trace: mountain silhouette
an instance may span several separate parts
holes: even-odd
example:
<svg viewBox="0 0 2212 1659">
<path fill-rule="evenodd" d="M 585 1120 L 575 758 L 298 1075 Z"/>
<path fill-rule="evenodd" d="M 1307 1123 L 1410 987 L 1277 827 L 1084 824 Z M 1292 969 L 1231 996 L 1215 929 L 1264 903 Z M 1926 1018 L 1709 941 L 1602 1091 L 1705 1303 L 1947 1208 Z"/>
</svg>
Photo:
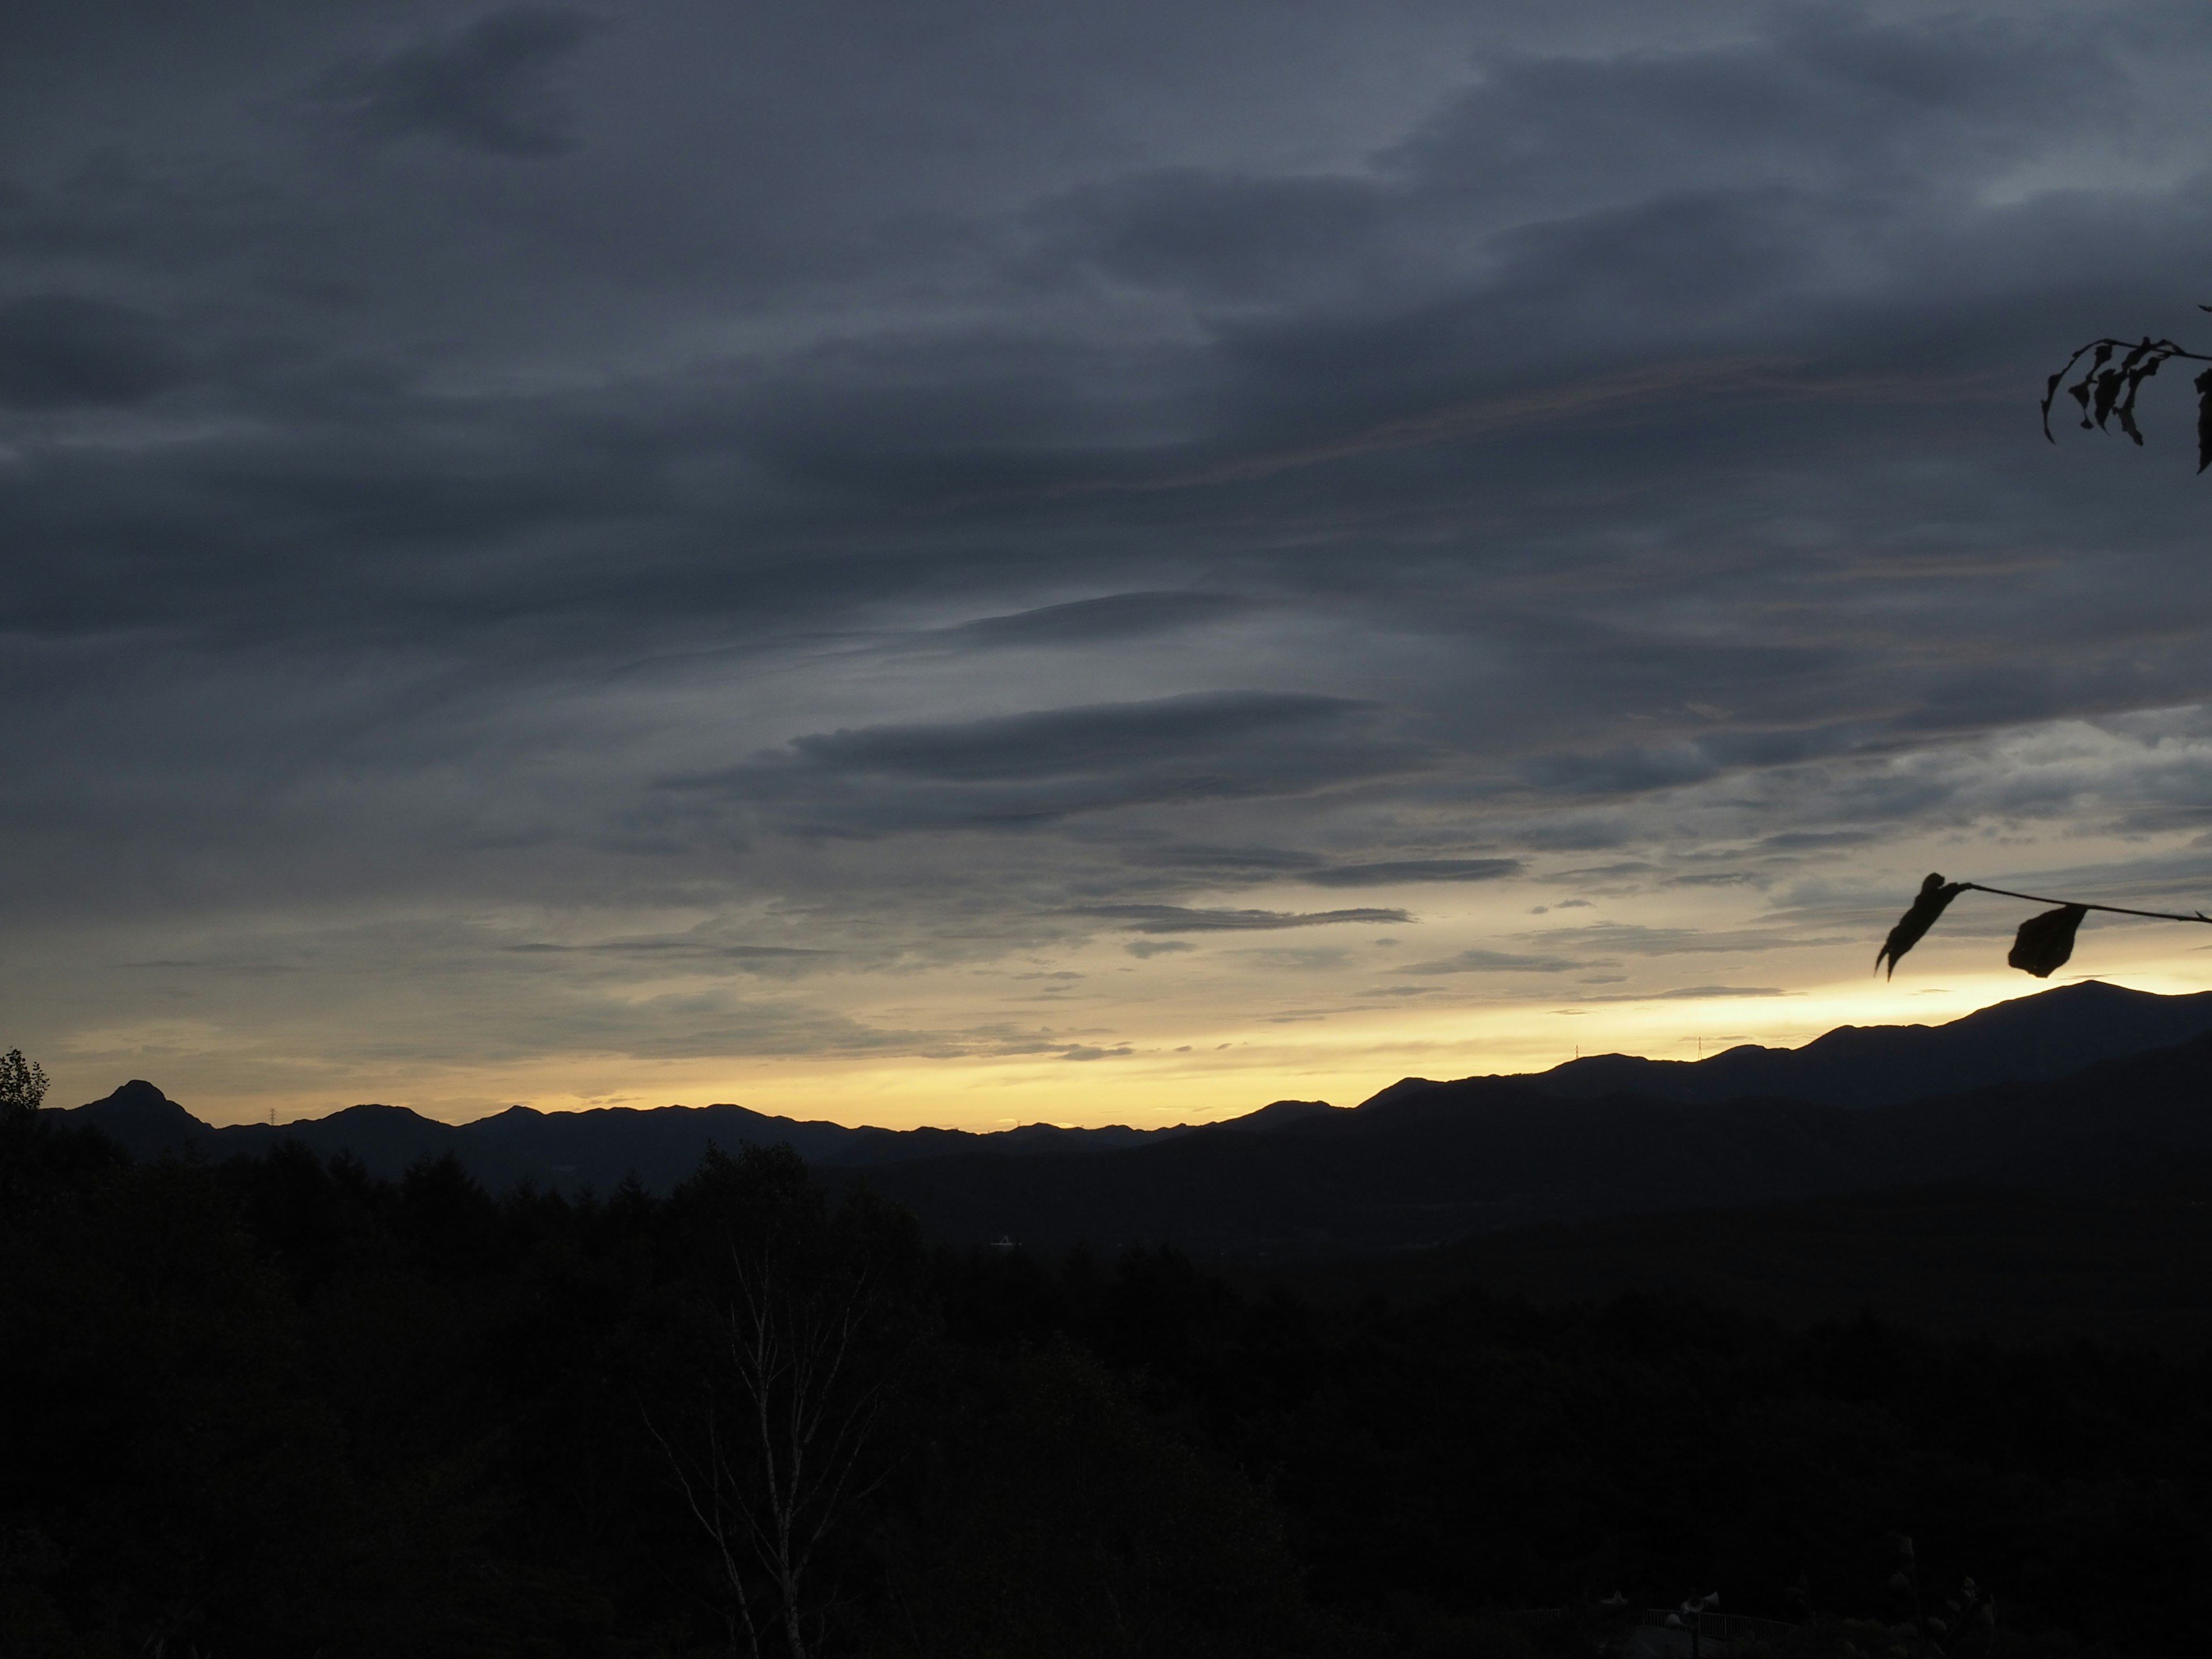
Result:
<svg viewBox="0 0 2212 1659">
<path fill-rule="evenodd" d="M 1626 1094 L 1577 1099 L 1547 1093 L 1538 1079 L 1481 1079 L 1389 1091 L 1353 1111 L 1304 1118 L 1264 1134 L 1213 1129 L 1129 1151 L 1036 1158 L 1023 1165 L 970 1155 L 887 1165 L 870 1172 L 871 1185 L 911 1207 L 936 1237 L 958 1242 L 1009 1237 L 1030 1246 L 1169 1243 L 1200 1254 L 1321 1255 L 1418 1247 L 1534 1222 L 1735 1206 L 1941 1182 L 2074 1188 L 2139 1178 L 2212 1155 L 2212 1036 L 2177 1047 L 2106 1061 L 2065 1079 L 1997 1084 L 1968 1092 L 1876 1107 L 1847 1107 L 1759 1097 L 1705 1103 Z"/>
<path fill-rule="evenodd" d="M 709 1144 L 731 1151 L 744 1144 L 787 1144 L 820 1168 L 854 1170 L 913 1159 L 969 1153 L 1015 1158 L 1121 1149 L 1174 1139 L 1206 1126 L 1073 1128 L 1042 1123 L 987 1133 L 929 1127 L 898 1131 L 771 1116 L 737 1105 L 600 1108 L 552 1114 L 519 1105 L 467 1124 L 453 1125 L 390 1104 L 363 1104 L 279 1126 L 252 1123 L 217 1127 L 200 1120 L 149 1082 L 133 1079 L 102 1100 L 56 1113 L 62 1120 L 97 1127 L 137 1157 L 191 1152 L 212 1159 L 265 1153 L 284 1140 L 297 1141 L 325 1158 L 347 1154 L 379 1176 L 395 1176 L 419 1160 L 452 1154 L 495 1190 L 527 1179 L 545 1188 L 611 1190 L 632 1176 L 653 1190 L 665 1191 L 693 1172 Z M 1326 1103 L 1285 1101 L 1263 1107 L 1228 1124 L 1261 1131 L 1330 1108 Z"/>
<path fill-rule="evenodd" d="M 457 1127 L 392 1105 L 362 1105 L 287 1125 L 210 1126 L 142 1079 L 63 1116 L 96 1126 L 138 1157 L 189 1152 L 210 1159 L 264 1153 L 287 1139 L 393 1176 L 420 1159 L 451 1154 L 495 1191 L 526 1180 L 545 1188 L 608 1192 L 629 1177 L 664 1191 L 690 1174 L 708 1146 L 787 1143 L 818 1169 L 858 1177 L 909 1206 L 945 1240 L 1013 1238 L 1033 1243 L 1172 1242 L 1199 1251 L 1308 1254 L 1421 1246 L 1527 1223 L 1771 1201 L 1932 1180 L 2075 1186 L 2209 1148 L 2203 1115 L 2212 1077 L 2212 994 L 2166 998 L 2089 981 L 2014 1000 L 1941 1026 L 1842 1027 L 1795 1051 L 1744 1046 L 1693 1063 L 1597 1055 L 1528 1076 L 1399 1081 L 1354 1109 L 1285 1100 L 1215 1124 L 1068 1129 L 1041 1122 L 1000 1132 L 865 1127 L 770 1116 L 735 1104 L 546 1113 L 520 1106 Z"/>
<path fill-rule="evenodd" d="M 1837 1106 L 1876 1106 L 2002 1082 L 2059 1078 L 2105 1060 L 2182 1042 L 2212 1030 L 2212 992 L 2169 997 L 2089 980 L 2002 1002 L 1940 1026 L 1842 1026 L 1796 1049 L 1776 1049 L 1747 1043 L 1693 1062 L 1606 1054 L 1571 1061 L 1540 1075 L 1546 1092 L 1579 1099 L 1629 1091 L 1662 1099 L 1710 1102 L 1753 1095 L 1777 1096 Z"/>
<path fill-rule="evenodd" d="M 210 1127 L 167 1097 L 155 1085 L 143 1079 L 131 1079 L 101 1100 L 60 1115 L 79 1125 L 94 1127 L 137 1156 L 180 1150 L 213 1133 Z"/>
</svg>

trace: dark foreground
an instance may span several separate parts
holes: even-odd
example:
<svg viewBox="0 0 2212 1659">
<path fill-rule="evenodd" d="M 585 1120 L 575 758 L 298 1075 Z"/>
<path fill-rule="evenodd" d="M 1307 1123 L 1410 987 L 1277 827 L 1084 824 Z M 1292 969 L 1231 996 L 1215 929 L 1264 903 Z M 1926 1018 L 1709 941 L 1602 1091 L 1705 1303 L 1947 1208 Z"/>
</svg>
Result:
<svg viewBox="0 0 2212 1659">
<path fill-rule="evenodd" d="M 713 1158 L 671 1197 L 489 1196 L 450 1161 L 385 1183 L 295 1147 L 218 1167 L 131 1163 L 97 1134 L 16 1121 L 0 1138 L 0 1653 L 14 1656 L 678 1655 L 746 1651 L 790 1652 L 781 1608 L 795 1607 L 806 1653 L 929 1656 L 1596 1654 L 1627 1635 L 1608 1598 L 1643 1608 L 1717 1589 L 1723 1609 L 1800 1624 L 1778 1648 L 1821 1655 L 2164 1654 L 2197 1646 L 2212 1583 L 2212 1369 L 2198 1352 L 2096 1346 L 2005 1346 L 1857 1317 L 1798 1330 L 1686 1301 L 1641 1297 L 1541 1309 L 1470 1288 L 1364 1300 L 1234 1290 L 1172 1254 L 929 1253 L 903 1213 L 859 1194 L 824 1192 L 787 1153 Z M 756 1548 L 745 1517 L 773 1516 L 758 1455 L 811 1420 L 805 1468 L 843 1484 L 797 1491 L 787 1514 L 813 1555 Z M 1969 1576 L 1996 1598 L 1994 1624 L 1943 1608 Z"/>
</svg>

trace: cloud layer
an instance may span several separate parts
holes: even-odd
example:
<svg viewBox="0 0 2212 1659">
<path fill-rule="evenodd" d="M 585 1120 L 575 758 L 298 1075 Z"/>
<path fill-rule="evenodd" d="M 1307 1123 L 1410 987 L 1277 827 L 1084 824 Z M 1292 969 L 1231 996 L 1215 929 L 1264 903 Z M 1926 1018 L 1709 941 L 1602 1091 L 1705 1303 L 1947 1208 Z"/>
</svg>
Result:
<svg viewBox="0 0 2212 1659">
<path fill-rule="evenodd" d="M 459 14 L 368 1 L 289 15 L 222 3 L 173 19 L 50 7 L 0 65 L 0 925 L 15 1042 L 89 1089 L 120 1066 L 289 1101 L 324 1088 L 472 1100 L 507 1055 L 720 1058 L 738 1085 L 749 1055 L 1212 1053 L 1256 1024 L 1465 995 L 1549 1007 L 1584 968 L 1626 976 L 1601 1000 L 1756 998 L 1847 972 L 1931 860 L 2165 893 L 2200 876 L 2212 824 L 2212 601 L 2184 386 L 2146 392 L 2146 447 L 2034 429 L 2040 378 L 2091 334 L 2189 331 L 2212 252 L 2202 86 L 2212 26 L 2183 6 L 1166 4 L 1041 12 L 998 3 L 489 8 Z M 1044 1031 L 1009 1000 L 1015 971 L 1065 969 L 1073 1014 Z M 1645 965 L 1681 951 L 1751 957 L 1686 989 Z M 1296 927 L 1340 945 L 1232 955 L 1231 935 Z M 1595 927 L 1530 928 L 1528 911 L 1567 899 L 1598 908 Z"/>
</svg>

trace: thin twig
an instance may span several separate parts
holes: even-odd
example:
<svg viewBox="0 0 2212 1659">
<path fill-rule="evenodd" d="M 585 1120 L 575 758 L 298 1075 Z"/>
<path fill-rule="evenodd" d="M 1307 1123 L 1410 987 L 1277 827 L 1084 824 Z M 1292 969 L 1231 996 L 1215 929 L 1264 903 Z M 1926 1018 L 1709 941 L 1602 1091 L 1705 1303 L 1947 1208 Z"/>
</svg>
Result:
<svg viewBox="0 0 2212 1659">
<path fill-rule="evenodd" d="M 2084 902 L 2069 901 L 1998 889 L 1982 884 L 1969 881 L 1960 884 L 1962 888 L 2033 902 L 2145 918 L 2187 922 L 2193 921 L 2212 925 L 2212 918 L 2201 911 L 2186 914 L 2160 912 Z"/>
</svg>

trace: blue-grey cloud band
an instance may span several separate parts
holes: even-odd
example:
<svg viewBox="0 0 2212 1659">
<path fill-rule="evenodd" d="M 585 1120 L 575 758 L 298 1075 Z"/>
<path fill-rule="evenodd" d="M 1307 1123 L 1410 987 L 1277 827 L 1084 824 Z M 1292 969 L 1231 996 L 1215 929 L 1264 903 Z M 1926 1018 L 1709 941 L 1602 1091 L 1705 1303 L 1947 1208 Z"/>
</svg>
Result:
<svg viewBox="0 0 2212 1659">
<path fill-rule="evenodd" d="M 2145 447 L 2040 442 L 2034 404 L 2054 353 L 2109 329 L 2187 335 L 2212 262 L 2200 86 L 2212 27 L 2191 8 L 1709 6 L 1132 5 L 1091 15 L 958 4 L 921 29 L 894 6 L 489 7 L 441 17 L 368 1 L 288 16 L 228 3 L 118 27 L 107 5 L 44 9 L 0 58 L 0 911 L 13 961 L 94 940 L 9 993 L 46 1032 L 167 1018 L 185 993 L 101 962 L 253 960 L 274 930 L 291 942 L 271 1021 L 369 1018 L 434 962 L 469 964 L 492 1043 L 975 1053 L 950 1025 L 805 1000 L 817 981 L 1105 942 L 1139 975 L 1212 961 L 1174 936 L 1389 921 L 1425 984 L 1534 987 L 1595 961 L 1651 957 L 1664 930 L 1559 928 L 1422 951 L 1423 910 L 1510 891 L 1741 895 L 1692 949 L 1803 951 L 1875 936 L 1896 907 L 1886 846 L 1998 825 L 2112 841 L 2100 892 L 2195 873 L 2212 819 L 2212 588 L 2181 386 L 2146 384 Z M 680 959 L 727 986 L 617 995 Z M 1372 908 L 1302 908 L 1295 889 L 1374 890 Z M 367 927 L 381 953 L 331 977 L 333 943 Z M 557 985 L 566 1020 L 524 1012 Z"/>
</svg>

